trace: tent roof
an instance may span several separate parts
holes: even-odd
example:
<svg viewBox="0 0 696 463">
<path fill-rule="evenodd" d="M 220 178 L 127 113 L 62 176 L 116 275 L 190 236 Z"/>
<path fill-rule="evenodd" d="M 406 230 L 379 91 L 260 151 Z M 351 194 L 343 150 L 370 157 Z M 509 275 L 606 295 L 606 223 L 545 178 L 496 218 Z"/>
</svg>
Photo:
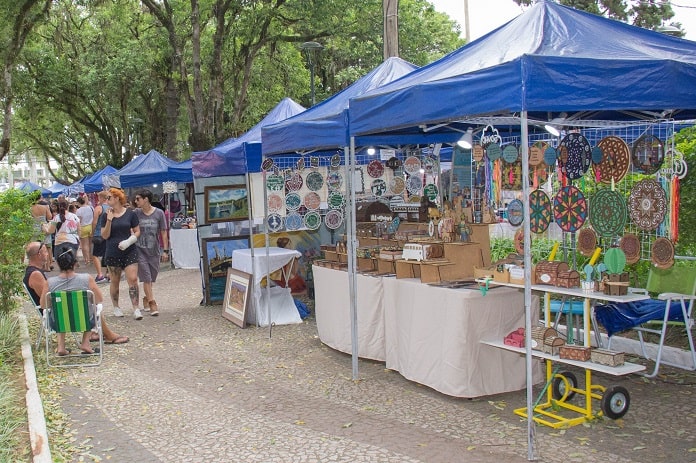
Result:
<svg viewBox="0 0 696 463">
<path fill-rule="evenodd" d="M 103 176 L 115 173 L 117 169 L 109 165 L 80 181 L 83 186 L 85 193 L 89 193 L 96 192 L 103 190 Z"/>
<path fill-rule="evenodd" d="M 175 164 L 168 169 L 171 181 L 175 181 L 183 183 L 189 183 L 193 181 L 192 168 L 192 163 L 191 159 L 188 159 Z"/>
<path fill-rule="evenodd" d="M 345 89 L 302 113 L 284 121 L 264 127 L 262 131 L 262 151 L 264 155 L 269 155 L 312 150 L 333 149 L 348 145 L 347 126 L 347 111 L 350 98 L 358 96 L 395 80 L 413 71 L 418 67 L 398 57 L 392 57 L 387 59 L 380 65 Z"/>
<path fill-rule="evenodd" d="M 51 191 L 34 183 L 30 181 L 24 181 L 19 184 L 16 188 L 27 192 L 32 192 L 40 189 L 42 196 L 49 196 L 53 193 Z"/>
<path fill-rule="evenodd" d="M 151 150 L 146 154 L 137 156 L 121 169 L 111 174 L 103 175 L 104 184 L 116 185 L 122 188 L 143 186 L 170 180 L 169 167 L 174 165 L 175 161 L 167 158 L 155 150 Z"/>
<path fill-rule="evenodd" d="M 242 175 L 248 172 L 260 172 L 261 156 L 261 135 L 262 127 L 281 121 L 304 111 L 303 107 L 290 98 L 284 98 L 257 124 L 248 131 L 238 138 L 231 138 L 206 151 L 192 153 L 192 168 L 194 177 L 210 177 L 234 175 Z"/>
<path fill-rule="evenodd" d="M 591 121 L 658 120 L 672 117 L 684 120 L 696 117 L 696 93 L 692 90 L 696 82 L 696 43 L 623 23 L 542 0 L 511 21 L 477 40 L 395 82 L 350 101 L 350 130 L 352 135 L 363 135 L 389 131 L 414 136 L 428 132 L 433 139 L 438 130 L 427 125 L 447 123 L 456 127 L 456 122 L 475 115 L 517 115 L 526 109 L 531 120 L 546 121 L 564 111 L 569 112 L 574 125 L 581 120 Z"/>
</svg>

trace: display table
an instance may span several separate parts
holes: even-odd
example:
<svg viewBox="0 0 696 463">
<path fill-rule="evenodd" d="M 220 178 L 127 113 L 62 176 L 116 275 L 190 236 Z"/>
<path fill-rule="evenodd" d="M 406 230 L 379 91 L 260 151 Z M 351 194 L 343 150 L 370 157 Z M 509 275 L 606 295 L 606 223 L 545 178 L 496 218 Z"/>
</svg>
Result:
<svg viewBox="0 0 696 463">
<path fill-rule="evenodd" d="M 171 264 L 176 268 L 191 269 L 199 269 L 201 261 L 198 240 L 198 234 L 197 229 L 170 229 L 169 232 Z"/>
<path fill-rule="evenodd" d="M 352 344 L 348 272 L 329 269 L 318 266 L 312 267 L 315 289 L 315 314 L 318 333 L 320 338 L 323 343 L 341 352 L 352 354 Z M 358 357 L 385 361 L 384 315 L 382 302 L 383 292 L 381 277 L 369 276 L 358 274 L 357 279 L 357 302 L 356 306 L 358 325 L 357 333 L 358 337 Z"/>
<path fill-rule="evenodd" d="M 278 325 L 285 324 L 300 323 L 301 319 L 293 299 L 289 288 L 272 287 L 268 290 L 260 286 L 261 281 L 269 274 L 284 267 L 295 259 L 301 256 L 297 250 L 274 247 L 269 248 L 255 248 L 253 258 L 250 249 L 242 249 L 234 250 L 232 256 L 232 268 L 251 274 L 253 285 L 252 289 L 254 308 L 247 312 L 247 322 L 261 326 L 268 326 L 270 322 Z M 270 292 L 270 302 L 267 296 Z"/>
</svg>

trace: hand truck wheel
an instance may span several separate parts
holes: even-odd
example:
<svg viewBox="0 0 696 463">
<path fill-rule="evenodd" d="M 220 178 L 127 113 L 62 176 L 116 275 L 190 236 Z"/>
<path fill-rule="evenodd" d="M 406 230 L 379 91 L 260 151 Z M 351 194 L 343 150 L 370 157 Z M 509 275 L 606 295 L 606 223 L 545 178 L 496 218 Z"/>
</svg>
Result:
<svg viewBox="0 0 696 463">
<path fill-rule="evenodd" d="M 566 390 L 568 385 L 572 388 L 576 388 L 578 383 L 575 375 L 569 371 L 566 371 L 555 374 L 552 384 L 552 398 L 559 401 L 565 397 L 566 402 L 570 400 L 575 396 L 575 392 L 572 390 Z"/>
<path fill-rule="evenodd" d="M 605 416 L 615 420 L 624 416 L 628 411 L 630 404 L 630 396 L 627 389 L 621 386 L 615 386 L 617 385 L 608 387 L 604 392 L 601 401 L 601 408 Z"/>
</svg>

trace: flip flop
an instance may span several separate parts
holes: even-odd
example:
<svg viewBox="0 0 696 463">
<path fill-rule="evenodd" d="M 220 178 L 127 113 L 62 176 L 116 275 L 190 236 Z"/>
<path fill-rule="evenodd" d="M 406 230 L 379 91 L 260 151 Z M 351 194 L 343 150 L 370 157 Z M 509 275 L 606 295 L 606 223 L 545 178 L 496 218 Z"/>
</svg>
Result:
<svg viewBox="0 0 696 463">
<path fill-rule="evenodd" d="M 81 353 L 83 355 L 91 355 L 98 354 L 100 353 L 100 349 L 98 347 L 93 349 L 93 352 L 89 352 L 82 350 Z"/>
<path fill-rule="evenodd" d="M 66 356 L 71 354 L 71 350 L 69 349 L 65 349 L 67 350 L 63 353 L 56 351 L 56 355 L 59 356 Z"/>
<path fill-rule="evenodd" d="M 99 340 L 99 335 L 96 333 L 92 333 L 90 336 L 90 342 L 98 342 Z"/>
<path fill-rule="evenodd" d="M 104 342 L 108 344 L 124 344 L 129 342 L 129 338 L 126 336 L 120 336 L 113 340 L 105 340 Z"/>
<path fill-rule="evenodd" d="M 153 316 L 158 316 L 159 314 L 159 312 L 158 311 L 157 311 L 150 312 L 150 315 Z"/>
</svg>

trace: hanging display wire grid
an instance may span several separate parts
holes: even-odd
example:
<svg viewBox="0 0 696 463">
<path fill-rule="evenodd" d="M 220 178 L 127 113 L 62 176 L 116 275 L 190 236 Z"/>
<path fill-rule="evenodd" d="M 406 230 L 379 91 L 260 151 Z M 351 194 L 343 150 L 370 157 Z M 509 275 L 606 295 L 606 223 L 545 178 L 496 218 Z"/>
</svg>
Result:
<svg viewBox="0 0 696 463">
<path fill-rule="evenodd" d="M 661 223 L 654 230 L 642 230 L 631 219 L 630 214 L 626 217 L 624 234 L 634 234 L 640 240 L 640 259 L 650 261 L 652 257 L 652 245 L 657 238 L 664 237 L 674 240 L 672 233 L 672 216 L 670 212 L 673 206 L 672 189 L 673 174 L 679 171 L 678 164 L 681 160 L 671 154 L 675 152 L 673 135 L 680 127 L 675 122 L 643 122 L 630 125 L 626 123 L 616 127 L 584 128 L 578 130 L 588 141 L 593 148 L 604 138 L 610 136 L 621 138 L 627 145 L 631 157 L 635 142 L 645 136 L 654 136 L 662 142 L 664 159 L 660 168 L 656 173 L 646 175 L 641 173 L 631 164 L 625 177 L 614 184 L 615 191 L 619 192 L 627 202 L 632 189 L 637 182 L 644 179 L 652 179 L 658 182 L 664 191 L 666 198 L 666 212 Z M 566 184 L 576 186 L 583 194 L 590 208 L 592 195 L 599 189 L 613 187 L 610 183 L 598 183 L 594 177 L 593 164 L 582 177 L 574 180 L 568 180 Z M 559 180 L 559 171 L 557 163 L 554 167 L 545 166 L 546 174 L 550 180 L 539 184 L 549 196 L 552 202 L 562 186 Z M 560 249 L 559 257 L 572 259 L 576 254 L 576 236 L 576 232 L 561 232 Z M 556 137 L 542 131 L 528 134 L 530 147 L 537 142 L 542 142 L 550 145 L 557 149 L 566 134 Z M 623 234 L 617 234 L 609 237 L 597 235 L 597 244 L 603 251 L 618 244 Z M 501 131 L 501 148 L 511 144 L 519 147 L 521 137 L 508 135 Z M 503 208 L 503 201 L 496 201 L 494 194 L 495 186 L 487 186 L 485 195 L 494 206 Z M 479 162 L 472 161 L 472 185 L 475 180 L 477 167 L 486 162 L 488 171 L 493 172 L 493 163 L 485 159 Z M 533 234 L 531 238 L 543 236 L 551 237 L 550 232 L 558 226 L 552 224 L 544 234 Z M 589 215 L 581 228 L 591 226 Z M 583 263 L 569 262 L 574 269 Z M 530 180 L 530 193 L 533 188 Z"/>
</svg>

